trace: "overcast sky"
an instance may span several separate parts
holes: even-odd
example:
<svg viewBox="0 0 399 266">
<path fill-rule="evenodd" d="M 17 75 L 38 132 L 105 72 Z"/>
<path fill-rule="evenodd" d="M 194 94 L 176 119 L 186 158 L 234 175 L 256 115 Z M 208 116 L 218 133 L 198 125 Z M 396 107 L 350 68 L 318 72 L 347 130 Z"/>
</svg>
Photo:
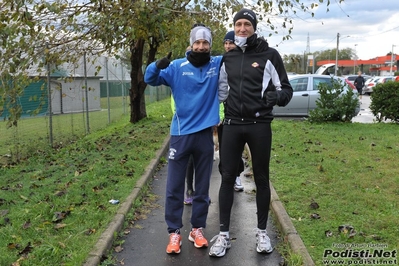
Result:
<svg viewBox="0 0 399 266">
<path fill-rule="evenodd" d="M 309 47 L 311 52 L 333 49 L 337 47 L 337 33 L 340 33 L 339 49 L 349 48 L 356 49 L 357 58 L 364 60 L 370 59 L 379 56 L 383 56 L 392 51 L 392 45 L 396 45 L 394 48 L 394 54 L 399 54 L 399 0 L 346 0 L 342 3 L 338 4 L 339 0 L 331 0 L 331 4 L 327 13 L 326 10 L 326 5 L 322 4 L 315 12 L 315 17 L 302 13 L 292 19 L 294 27 L 292 35 L 292 39 L 281 43 L 282 34 L 274 37 L 267 37 L 270 46 L 275 48 L 282 54 L 303 54 L 307 49 L 308 42 L 307 41 L 309 35 Z M 258 35 L 268 36 L 268 32 L 261 32 L 261 25 L 258 29 Z M 311 1 L 304 0 L 310 3 Z"/>
</svg>

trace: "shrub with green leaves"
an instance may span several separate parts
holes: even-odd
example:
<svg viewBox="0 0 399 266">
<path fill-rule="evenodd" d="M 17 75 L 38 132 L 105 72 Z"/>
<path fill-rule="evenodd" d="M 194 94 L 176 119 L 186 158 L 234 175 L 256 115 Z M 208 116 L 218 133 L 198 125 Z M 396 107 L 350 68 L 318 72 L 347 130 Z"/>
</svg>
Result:
<svg viewBox="0 0 399 266">
<path fill-rule="evenodd" d="M 388 119 L 392 120 L 394 122 L 399 123 L 399 82 L 389 81 L 382 84 L 377 84 L 373 90 L 373 92 L 370 97 L 371 97 L 371 103 L 370 108 L 372 112 L 376 118 L 378 122 L 385 121 Z"/>
<path fill-rule="evenodd" d="M 310 111 L 308 120 L 311 122 L 332 122 L 336 121 L 341 122 L 351 122 L 352 118 L 356 115 L 355 111 L 357 106 L 359 105 L 359 100 L 355 97 L 352 89 L 345 89 L 345 84 L 339 80 L 331 78 L 331 84 L 321 83 L 318 86 L 320 96 L 318 100 L 316 100 L 316 108 Z"/>
</svg>

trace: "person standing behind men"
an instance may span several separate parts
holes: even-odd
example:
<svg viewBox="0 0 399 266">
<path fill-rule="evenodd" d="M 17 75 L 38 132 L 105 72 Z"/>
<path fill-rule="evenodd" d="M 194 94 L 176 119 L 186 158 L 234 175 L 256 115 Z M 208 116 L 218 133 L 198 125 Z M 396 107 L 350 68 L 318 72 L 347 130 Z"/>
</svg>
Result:
<svg viewBox="0 0 399 266">
<path fill-rule="evenodd" d="M 230 237 L 230 218 L 234 197 L 234 184 L 236 176 L 236 164 L 241 156 L 244 145 L 248 144 L 251 154 L 253 171 L 256 188 L 257 225 L 256 232 L 256 249 L 258 253 L 269 253 L 273 251 L 266 229 L 271 195 L 269 183 L 269 168 L 272 137 L 271 124 L 273 117 L 273 105 L 286 106 L 292 98 L 293 91 L 288 79 L 281 57 L 277 51 L 267 46 L 263 49 L 259 49 L 262 43 L 268 43 L 262 38 L 258 38 L 255 33 L 257 24 L 256 14 L 250 9 L 241 9 L 234 17 L 233 22 L 234 27 L 236 48 L 224 54 L 219 80 L 219 90 L 224 91 L 228 90 L 228 96 L 226 100 L 222 145 L 222 180 L 219 192 L 219 207 L 220 233 L 211 240 L 216 242 L 210 247 L 209 256 L 222 257 L 231 246 Z"/>
<path fill-rule="evenodd" d="M 244 191 L 244 187 L 242 184 L 240 176 L 241 174 L 244 170 L 244 163 L 242 159 L 241 157 L 238 163 L 238 167 L 236 176 L 236 180 L 234 186 L 234 190 L 238 192 L 242 192 Z M 236 46 L 234 42 L 234 31 L 229 31 L 225 36 L 223 40 L 223 44 L 224 46 L 225 52 L 227 52 L 235 48 Z M 223 126 L 222 122 L 224 118 L 224 103 L 220 103 L 220 113 L 221 123 L 218 127 L 218 137 L 220 144 L 222 141 Z M 221 161 L 219 161 L 219 171 L 222 175 L 221 166 Z M 222 152 L 219 145 L 219 154 L 220 156 Z"/>
<path fill-rule="evenodd" d="M 182 221 L 185 177 L 186 169 L 190 155 L 193 156 L 196 174 L 195 181 L 195 191 L 192 204 L 191 224 L 192 228 L 188 237 L 195 247 L 199 248 L 208 246 L 208 242 L 203 234 L 203 230 L 206 226 L 209 204 L 209 187 L 213 161 L 214 143 L 213 145 L 212 126 L 219 124 L 218 76 L 222 57 L 211 57 L 210 53 L 212 42 L 211 30 L 203 25 L 196 25 L 191 29 L 190 36 L 191 51 L 185 57 L 170 62 L 171 53 L 166 57 L 150 64 L 147 68 L 144 79 L 146 83 L 155 86 L 163 84 L 170 87 L 176 108 L 172 119 L 170 132 L 171 136 L 168 159 L 168 171 L 166 188 L 165 211 L 165 219 L 169 236 L 169 242 L 166 248 L 166 253 L 180 253 L 182 241 L 180 230 L 183 226 Z"/>
<path fill-rule="evenodd" d="M 356 77 L 355 81 L 354 79 L 354 84 L 359 94 L 360 99 L 362 99 L 362 91 L 365 84 L 365 81 L 361 74 L 362 74 L 360 70 L 358 73 L 358 77 Z"/>
<path fill-rule="evenodd" d="M 225 36 L 223 42 L 224 47 L 225 51 L 226 52 L 227 52 L 237 47 L 236 46 L 234 42 L 235 35 L 234 37 L 234 31 L 229 31 Z"/>
</svg>

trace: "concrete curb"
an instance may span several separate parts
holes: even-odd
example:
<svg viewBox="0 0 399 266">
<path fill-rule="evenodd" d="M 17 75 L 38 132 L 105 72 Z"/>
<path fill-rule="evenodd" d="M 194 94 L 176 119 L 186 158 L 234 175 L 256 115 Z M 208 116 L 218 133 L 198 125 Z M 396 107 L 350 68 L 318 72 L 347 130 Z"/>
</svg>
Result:
<svg viewBox="0 0 399 266">
<path fill-rule="evenodd" d="M 103 256 L 107 254 L 111 248 L 116 236 L 117 232 L 119 232 L 123 229 L 123 225 L 125 221 L 126 216 L 132 207 L 134 201 L 139 195 L 141 190 L 151 179 L 155 172 L 162 156 L 164 156 L 169 146 L 170 136 L 168 136 L 164 141 L 161 148 L 157 153 L 155 157 L 150 163 L 146 169 L 143 175 L 137 182 L 130 195 L 126 199 L 120 206 L 114 218 L 110 223 L 107 228 L 100 237 L 98 241 L 89 254 L 88 257 L 83 265 L 86 266 L 96 266 L 100 264 Z"/>
<path fill-rule="evenodd" d="M 134 201 L 139 195 L 141 190 L 151 179 L 155 172 L 160 159 L 164 156 L 169 146 L 170 136 L 165 139 L 161 148 L 157 153 L 155 158 L 150 163 L 142 177 L 137 182 L 131 193 L 121 205 L 114 218 L 100 237 L 98 241 L 89 254 L 83 266 L 96 266 L 100 264 L 104 255 L 108 253 L 111 248 L 117 233 L 123 229 L 123 225 L 125 221 L 126 216 L 132 207 Z M 315 265 L 304 244 L 293 225 L 274 188 L 270 182 L 271 192 L 271 209 L 275 218 L 278 227 L 283 236 L 283 239 L 288 241 L 289 244 L 292 251 L 302 256 L 304 265 L 309 266 Z"/>
<path fill-rule="evenodd" d="M 290 247 L 293 252 L 300 255 L 303 259 L 303 265 L 309 266 L 313 266 L 315 265 L 304 244 L 302 240 L 296 230 L 290 218 L 278 196 L 274 188 L 270 182 L 271 192 L 271 209 L 275 218 L 277 226 L 279 227 L 281 233 L 284 240 L 288 242 Z"/>
</svg>

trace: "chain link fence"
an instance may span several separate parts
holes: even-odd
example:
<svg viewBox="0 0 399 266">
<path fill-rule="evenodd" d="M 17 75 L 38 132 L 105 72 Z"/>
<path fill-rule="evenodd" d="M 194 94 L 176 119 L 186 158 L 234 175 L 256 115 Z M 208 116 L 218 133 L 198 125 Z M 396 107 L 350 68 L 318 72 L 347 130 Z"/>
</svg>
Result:
<svg viewBox="0 0 399 266">
<path fill-rule="evenodd" d="M 130 83 L 129 71 L 114 59 L 109 63 L 110 59 L 102 57 L 94 61 L 88 66 L 82 63 L 65 77 L 58 71 L 54 71 L 47 77 L 43 77 L 39 82 L 35 82 L 26 87 L 23 94 L 19 96 L 17 103 L 22 109 L 22 115 L 16 126 L 7 127 L 7 117 L 10 113 L 6 106 L 0 107 L 0 165 L 13 163 L 50 147 L 56 148 L 66 145 L 70 142 L 103 128 L 114 122 L 124 118 L 129 119 L 130 113 L 129 97 Z M 170 89 L 165 86 L 153 87 L 148 85 L 145 91 L 145 100 L 147 104 L 170 97 Z M 100 64 L 101 69 L 97 74 L 95 72 Z M 41 108 L 37 108 L 40 102 Z"/>
</svg>

